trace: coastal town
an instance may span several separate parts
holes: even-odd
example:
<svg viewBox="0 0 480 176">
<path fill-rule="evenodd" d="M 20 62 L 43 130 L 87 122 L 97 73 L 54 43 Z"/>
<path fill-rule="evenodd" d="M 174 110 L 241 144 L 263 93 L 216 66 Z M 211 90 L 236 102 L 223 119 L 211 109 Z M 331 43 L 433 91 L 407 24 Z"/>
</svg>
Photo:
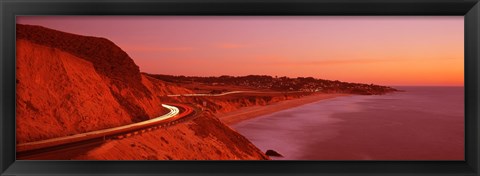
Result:
<svg viewBox="0 0 480 176">
<path fill-rule="evenodd" d="M 322 79 L 318 79 L 311 77 L 303 77 L 291 78 L 284 76 L 280 77 L 276 76 L 259 75 L 237 76 L 227 76 L 227 75 L 216 77 L 180 76 L 164 75 L 149 75 L 151 76 L 164 81 L 173 83 L 182 84 L 200 83 L 201 84 L 211 86 L 236 86 L 245 88 L 258 90 L 281 91 L 289 92 L 293 91 L 310 92 L 333 93 L 342 93 L 366 95 L 373 95 L 384 94 L 389 92 L 398 91 L 392 87 L 370 84 L 352 83 L 335 80 L 336 81 Z M 227 91 L 226 89 L 224 90 L 216 90 L 210 93 L 222 93 Z"/>
</svg>

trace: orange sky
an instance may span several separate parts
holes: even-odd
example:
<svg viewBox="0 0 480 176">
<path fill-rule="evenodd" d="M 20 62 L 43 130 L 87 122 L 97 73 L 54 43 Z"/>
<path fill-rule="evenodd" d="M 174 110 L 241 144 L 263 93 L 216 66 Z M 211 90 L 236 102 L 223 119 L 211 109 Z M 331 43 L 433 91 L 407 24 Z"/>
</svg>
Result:
<svg viewBox="0 0 480 176">
<path fill-rule="evenodd" d="M 463 85 L 464 31 L 463 16 L 447 17 L 443 16 L 433 17 L 266 17 L 157 17 L 139 16 L 132 17 L 118 16 L 49 16 L 41 17 L 17 17 L 17 24 L 33 24 L 73 33 L 108 38 L 125 50 L 134 60 L 143 72 L 164 74 L 209 76 L 230 75 L 246 75 L 253 74 L 295 77 L 301 76 L 352 82 L 369 83 L 388 85 Z"/>
</svg>

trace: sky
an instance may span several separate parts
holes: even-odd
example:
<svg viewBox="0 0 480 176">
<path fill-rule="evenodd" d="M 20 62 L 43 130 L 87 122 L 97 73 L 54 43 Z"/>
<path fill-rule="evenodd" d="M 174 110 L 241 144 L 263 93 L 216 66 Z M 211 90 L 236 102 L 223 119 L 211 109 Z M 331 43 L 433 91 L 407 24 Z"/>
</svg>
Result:
<svg viewBox="0 0 480 176">
<path fill-rule="evenodd" d="M 107 38 L 126 51 L 139 67 L 142 72 L 158 74 L 197 76 L 213 76 L 230 75 L 234 76 L 251 75 L 263 75 L 297 77 L 310 77 L 351 82 L 397 86 L 413 85 L 418 86 L 464 86 L 464 25 L 463 16 L 391 16 L 385 17 L 365 16 L 259 16 L 156 16 L 19 16 L 16 23 L 38 25 L 70 33 Z"/>
</svg>

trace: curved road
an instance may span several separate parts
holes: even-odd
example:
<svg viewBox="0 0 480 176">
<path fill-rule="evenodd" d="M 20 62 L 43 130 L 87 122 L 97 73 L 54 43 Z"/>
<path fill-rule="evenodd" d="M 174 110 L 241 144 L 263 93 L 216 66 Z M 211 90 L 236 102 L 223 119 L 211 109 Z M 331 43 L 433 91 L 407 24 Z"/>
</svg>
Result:
<svg viewBox="0 0 480 176">
<path fill-rule="evenodd" d="M 169 112 L 161 116 L 155 118 L 140 122 L 117 127 L 99 130 L 67 136 L 38 141 L 17 144 L 17 159 L 44 159 L 51 158 L 58 159 L 59 157 L 69 159 L 67 158 L 75 156 L 75 154 L 84 152 L 103 143 L 106 139 L 115 138 L 119 139 L 150 130 L 155 129 L 159 126 L 171 125 L 180 122 L 186 117 L 192 116 L 192 114 L 196 114 L 196 111 L 189 106 L 181 104 L 162 104 L 162 107 L 170 110 Z M 244 91 L 233 91 L 217 94 L 186 94 L 166 95 L 170 97 L 187 96 L 223 96 L 231 94 L 250 93 L 288 93 L 301 92 L 303 91 L 281 92 Z"/>
<path fill-rule="evenodd" d="M 38 141 L 17 144 L 17 158 L 27 158 L 31 155 L 37 155 L 42 153 L 46 153 L 50 152 L 54 150 L 65 150 L 64 148 L 72 147 L 72 148 L 91 143 L 97 143 L 100 141 L 104 141 L 107 137 L 109 138 L 119 136 L 123 139 L 123 134 L 127 134 L 124 136 L 130 136 L 133 132 L 135 135 L 139 131 L 151 130 L 151 127 L 154 128 L 159 125 L 164 124 L 171 124 L 180 119 L 188 116 L 194 112 L 192 108 L 188 106 L 180 104 L 167 105 L 166 103 L 161 106 L 170 110 L 169 112 L 161 116 L 148 120 L 140 122 L 117 127 L 83 133 L 73 135 L 69 136 L 61 137 Z"/>
<path fill-rule="evenodd" d="M 293 93 L 304 92 L 302 91 L 291 91 L 287 92 L 275 91 L 266 92 L 260 91 L 229 91 L 231 92 L 227 92 L 218 94 L 180 94 L 166 95 L 170 97 L 188 96 L 223 96 L 231 94 L 249 93 Z"/>
</svg>

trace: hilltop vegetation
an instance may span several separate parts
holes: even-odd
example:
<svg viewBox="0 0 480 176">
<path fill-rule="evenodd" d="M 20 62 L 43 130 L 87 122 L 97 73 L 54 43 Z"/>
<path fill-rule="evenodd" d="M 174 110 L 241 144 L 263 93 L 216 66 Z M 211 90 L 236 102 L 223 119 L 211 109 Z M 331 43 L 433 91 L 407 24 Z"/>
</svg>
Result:
<svg viewBox="0 0 480 176">
<path fill-rule="evenodd" d="M 397 90 L 390 87 L 371 84 L 366 84 L 343 82 L 337 80 L 333 81 L 331 80 L 317 79 L 312 77 L 299 77 L 295 78 L 283 77 L 275 77 L 264 75 L 233 76 L 208 77 L 188 76 L 158 75 L 149 75 L 151 76 L 167 82 L 178 83 L 200 83 L 215 86 L 239 86 L 256 89 L 260 89 L 278 91 L 295 91 L 312 92 L 335 93 L 362 94 L 360 95 L 373 95 L 389 93 Z"/>
</svg>

